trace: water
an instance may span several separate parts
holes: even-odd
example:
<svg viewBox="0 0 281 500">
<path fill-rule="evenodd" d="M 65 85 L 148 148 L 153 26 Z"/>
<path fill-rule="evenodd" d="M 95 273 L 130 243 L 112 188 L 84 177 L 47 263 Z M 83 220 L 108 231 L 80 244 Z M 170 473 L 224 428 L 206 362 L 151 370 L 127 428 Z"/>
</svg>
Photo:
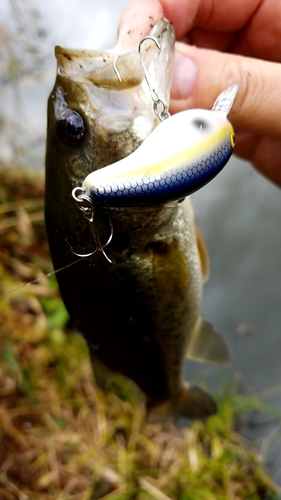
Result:
<svg viewBox="0 0 281 500">
<path fill-rule="evenodd" d="M 264 391 L 270 387 L 280 385 L 281 395 L 281 365 L 278 358 L 281 348 L 280 326 L 281 322 L 281 290 L 280 286 L 281 266 L 280 252 L 281 244 L 280 218 L 281 204 L 280 190 L 264 179 L 249 165 L 243 162 L 232 161 L 216 180 L 194 196 L 194 204 L 198 222 L 205 237 L 211 260 L 211 277 L 205 288 L 203 311 L 207 318 L 216 325 L 217 329 L 224 334 L 231 346 L 234 368 L 245 375 L 249 385 L 259 392 Z M 281 397 L 275 400 L 281 410 Z"/>
<path fill-rule="evenodd" d="M 220 368 L 189 362 L 186 369 L 187 378 L 205 380 L 207 386 L 214 387 L 233 376 L 239 375 L 243 389 L 249 395 L 257 394 L 265 401 L 281 411 L 281 289 L 280 285 L 281 267 L 280 251 L 281 247 L 281 232 L 280 227 L 281 199 L 280 190 L 263 178 L 247 163 L 233 159 L 218 177 L 193 197 L 196 217 L 207 244 L 211 263 L 211 276 L 205 288 L 203 307 L 204 315 L 226 339 L 232 353 L 232 367 Z M 21 86 L 10 85 L 2 86 L 0 95 L 1 123 L 6 125 L 0 143 L 1 152 L 12 164 L 15 154 L 25 152 L 26 164 L 35 168 L 43 168 L 46 119 L 46 101 L 54 81 L 55 69 L 53 46 L 57 44 L 78 48 L 110 48 L 115 44 L 118 19 L 128 1 L 98 0 L 47 0 L 29 0 L 29 4 L 37 8 L 37 28 L 43 32 L 40 49 L 45 56 L 41 64 L 42 71 L 34 82 L 27 72 L 23 74 Z M 281 472 L 278 468 L 281 458 L 280 424 L 262 425 L 263 420 L 269 420 L 269 416 L 261 415 L 253 432 L 250 427 L 244 431 L 257 438 L 257 445 L 274 471 L 276 480 L 281 484 Z M 8 27 L 18 30 L 19 23 L 11 14 L 8 0 L 1 0 L 0 12 L 2 20 L 6 18 Z M 12 147 L 9 138 L 17 136 Z M 278 444 L 272 451 L 272 443 Z"/>
<path fill-rule="evenodd" d="M 211 276 L 205 287 L 203 303 L 203 314 L 225 338 L 230 348 L 233 365 L 229 368 L 217 368 L 190 362 L 185 372 L 198 380 L 203 378 L 213 385 L 218 381 L 224 381 L 232 374 L 239 377 L 244 392 L 248 395 L 257 395 L 266 403 L 281 411 L 281 290 L 280 286 L 281 268 L 280 250 L 281 246 L 280 216 L 281 210 L 281 201 L 280 190 L 256 172 L 251 165 L 234 159 L 214 181 L 193 196 L 196 217 L 206 241 L 210 257 L 211 267 Z M 275 473 L 275 480 L 281 485 L 281 426 L 279 421 L 272 422 L 273 416 L 262 414 L 255 419 L 255 426 L 243 430 L 247 436 L 255 437 L 257 446 Z"/>
</svg>

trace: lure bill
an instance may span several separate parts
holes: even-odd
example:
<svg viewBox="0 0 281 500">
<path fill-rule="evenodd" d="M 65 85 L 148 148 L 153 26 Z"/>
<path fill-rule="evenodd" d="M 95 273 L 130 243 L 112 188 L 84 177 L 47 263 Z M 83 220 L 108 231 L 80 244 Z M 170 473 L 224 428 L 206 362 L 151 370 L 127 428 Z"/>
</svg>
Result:
<svg viewBox="0 0 281 500">
<path fill-rule="evenodd" d="M 193 109 L 181 112 L 166 119 L 158 126 L 139 148 L 129 156 L 102 169 L 91 173 L 87 176 L 82 185 L 82 189 L 91 200 L 95 206 L 130 206 L 153 205 L 159 203 L 164 203 L 186 197 L 202 187 L 213 179 L 222 169 L 228 161 L 233 151 L 235 143 L 235 137 L 233 127 L 227 119 L 238 89 L 238 85 L 233 85 L 218 97 L 212 110 Z"/>
<path fill-rule="evenodd" d="M 216 412 L 216 404 L 212 397 L 203 390 L 184 381 L 183 374 L 186 356 L 201 361 L 225 363 L 229 361 L 228 350 L 223 340 L 201 316 L 202 286 L 208 275 L 208 256 L 202 237 L 195 223 L 190 197 L 186 197 L 182 203 L 166 203 L 172 196 L 164 191 L 163 203 L 154 202 L 155 193 L 151 192 L 145 202 L 136 201 L 136 190 L 129 204 L 108 205 L 108 198 L 104 197 L 106 186 L 118 185 L 133 178 L 137 182 L 147 176 L 161 177 L 172 168 L 183 168 L 189 132 L 181 117 L 168 117 L 165 104 L 169 105 L 172 61 L 175 38 L 174 28 L 168 20 L 162 18 L 138 47 L 128 49 L 119 45 L 111 51 L 100 52 L 75 50 L 59 47 L 55 51 L 58 65 L 56 81 L 48 102 L 48 130 L 47 135 L 45 216 L 51 253 L 55 270 L 64 269 L 56 275 L 62 297 L 75 327 L 84 335 L 89 348 L 96 382 L 100 388 L 106 388 L 118 373 L 132 380 L 145 396 L 149 416 L 153 419 L 181 416 L 188 418 L 204 418 Z M 193 131 L 193 138 L 202 132 L 198 156 L 204 144 L 206 155 L 223 137 L 204 143 L 203 135 L 207 139 L 206 131 L 201 126 Z M 219 116 L 225 128 L 225 110 L 212 110 L 210 117 Z M 116 263 L 112 265 L 103 257 L 105 247 L 109 248 L 109 256 Z M 197 151 L 189 149 L 190 161 L 196 161 Z M 154 108 L 161 102 L 165 103 L 157 115 Z M 176 142 L 179 129 L 185 141 Z M 100 191 L 98 204 L 96 189 L 103 186 L 104 192 Z M 81 188 L 88 175 L 89 185 Z M 175 119 L 177 134 L 171 130 Z M 169 162 L 165 162 L 165 150 L 169 156 Z M 162 143 L 155 146 L 157 136 Z M 96 181 L 105 178 L 101 185 Z M 124 200 L 128 193 L 121 193 Z M 71 195 L 74 189 L 75 203 Z M 85 257 L 77 260 L 77 254 Z"/>
</svg>

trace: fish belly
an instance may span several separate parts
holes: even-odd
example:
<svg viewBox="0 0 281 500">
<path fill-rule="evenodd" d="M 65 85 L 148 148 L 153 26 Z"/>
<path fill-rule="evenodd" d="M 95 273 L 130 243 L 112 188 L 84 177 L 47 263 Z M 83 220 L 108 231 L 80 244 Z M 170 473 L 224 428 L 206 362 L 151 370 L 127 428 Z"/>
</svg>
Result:
<svg viewBox="0 0 281 500">
<path fill-rule="evenodd" d="M 109 265 L 101 255 L 96 254 L 57 274 L 57 276 L 63 299 L 75 325 L 85 335 L 95 366 L 95 359 L 100 362 L 112 373 L 120 373 L 133 380 L 141 389 L 149 401 L 156 403 L 169 399 L 181 389 L 183 381 L 182 376 L 184 360 L 189 338 L 199 314 L 202 280 L 199 259 L 196 245 L 192 210 L 189 199 L 178 206 L 176 216 L 172 222 L 149 241 L 144 248 L 127 257 L 117 260 L 115 265 Z M 64 241 L 59 236 L 59 227 L 57 232 L 50 231 L 50 246 L 55 268 L 65 265 Z"/>
</svg>

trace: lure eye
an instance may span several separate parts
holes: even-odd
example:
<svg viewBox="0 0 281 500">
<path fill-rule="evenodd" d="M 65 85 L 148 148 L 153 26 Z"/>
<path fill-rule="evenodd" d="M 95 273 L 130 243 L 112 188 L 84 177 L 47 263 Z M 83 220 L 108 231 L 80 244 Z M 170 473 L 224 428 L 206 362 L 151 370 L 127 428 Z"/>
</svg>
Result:
<svg viewBox="0 0 281 500">
<path fill-rule="evenodd" d="M 71 146 L 78 146 L 83 138 L 85 131 L 85 125 L 84 121 L 82 117 L 78 112 L 74 110 L 68 109 L 63 115 L 63 116 L 59 121 L 57 127 L 58 135 L 61 140 L 67 144 Z"/>
<path fill-rule="evenodd" d="M 209 126 L 206 120 L 199 118 L 197 118 L 192 121 L 192 122 L 195 127 L 200 130 L 204 130 L 208 129 Z"/>
</svg>

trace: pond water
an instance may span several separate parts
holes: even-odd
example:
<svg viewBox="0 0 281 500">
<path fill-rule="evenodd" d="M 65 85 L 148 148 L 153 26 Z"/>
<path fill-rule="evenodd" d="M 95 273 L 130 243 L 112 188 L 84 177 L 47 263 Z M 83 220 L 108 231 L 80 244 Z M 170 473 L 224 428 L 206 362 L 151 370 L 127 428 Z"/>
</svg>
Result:
<svg viewBox="0 0 281 500">
<path fill-rule="evenodd" d="M 280 286 L 281 270 L 280 250 L 281 246 L 280 216 L 281 212 L 281 191 L 263 178 L 247 163 L 233 159 L 214 181 L 193 196 L 196 216 L 206 242 L 210 256 L 211 270 L 210 278 L 205 287 L 203 302 L 203 314 L 225 338 L 230 348 L 233 365 L 229 368 L 219 368 L 189 362 L 185 372 L 214 386 L 226 382 L 233 373 L 244 394 L 257 395 L 265 402 L 281 410 L 281 290 Z M 271 416 L 262 414 L 244 429 L 246 436 L 256 436 L 257 446 L 274 468 L 276 481 L 281 485 L 281 424 Z"/>
<path fill-rule="evenodd" d="M 187 379 L 204 380 L 207 386 L 215 387 L 235 376 L 246 394 L 257 394 L 267 403 L 281 410 L 281 260 L 280 256 L 281 242 L 280 216 L 281 212 L 281 191 L 263 178 L 248 164 L 234 159 L 216 179 L 193 197 L 196 217 L 206 241 L 210 256 L 211 276 L 205 288 L 203 307 L 203 314 L 225 338 L 230 347 L 233 365 L 229 368 L 219 368 L 192 362 L 187 363 L 186 373 Z M 1 108 L 6 110 L 1 120 L 17 131 L 17 142 L 26 150 L 27 164 L 37 168 L 43 167 L 44 157 L 44 142 L 46 122 L 46 101 L 54 80 L 55 64 L 52 50 L 56 43 L 78 48 L 111 48 L 115 43 L 118 20 L 127 0 L 103 0 L 61 0 L 35 1 L 29 0 L 28 5 L 34 5 L 40 14 L 38 23 L 46 30 L 42 44 L 44 52 L 44 71 L 35 83 L 27 74 L 23 74 L 23 85 L 11 91 L 10 85 L 2 86 L 0 97 Z M 263 415 L 257 419 L 254 431 L 250 426 L 244 431 L 258 437 L 258 446 L 272 467 L 277 481 L 281 484 L 281 448 L 280 423 L 266 424 L 271 416 Z M 8 0 L 2 0 L 0 8 L 1 19 L 6 19 L 11 28 L 16 21 L 12 17 Z M 16 146 L 10 147 L 6 137 L 2 135 L 1 152 L 11 163 Z"/>
</svg>

